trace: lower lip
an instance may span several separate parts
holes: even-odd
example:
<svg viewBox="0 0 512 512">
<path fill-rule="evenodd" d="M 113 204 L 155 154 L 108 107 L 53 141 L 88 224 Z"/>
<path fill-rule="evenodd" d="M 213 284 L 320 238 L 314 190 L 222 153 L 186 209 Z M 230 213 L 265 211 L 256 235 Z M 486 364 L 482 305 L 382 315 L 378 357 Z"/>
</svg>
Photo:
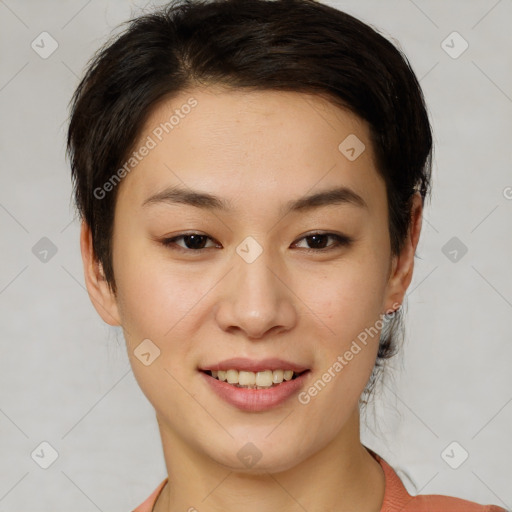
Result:
<svg viewBox="0 0 512 512">
<path fill-rule="evenodd" d="M 288 381 L 284 381 L 279 385 L 264 389 L 260 389 L 240 388 L 223 381 L 216 379 L 201 371 L 203 377 L 214 392 L 221 398 L 230 404 L 242 410 L 253 412 L 258 412 L 267 410 L 280 405 L 297 393 L 303 387 L 306 377 L 310 372 L 306 371 L 296 378 Z"/>
</svg>

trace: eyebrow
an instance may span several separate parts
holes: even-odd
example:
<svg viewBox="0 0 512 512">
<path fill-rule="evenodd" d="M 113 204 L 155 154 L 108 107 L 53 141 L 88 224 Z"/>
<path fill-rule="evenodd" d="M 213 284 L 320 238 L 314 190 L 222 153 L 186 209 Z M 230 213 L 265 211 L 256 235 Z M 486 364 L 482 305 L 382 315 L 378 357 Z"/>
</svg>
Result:
<svg viewBox="0 0 512 512">
<path fill-rule="evenodd" d="M 205 192 L 190 190 L 175 186 L 169 187 L 149 197 L 142 203 L 142 207 L 146 207 L 153 204 L 184 204 L 208 210 L 216 210 L 228 212 L 234 209 L 230 201 Z M 344 186 L 326 190 L 319 192 L 287 202 L 281 209 L 281 214 L 286 214 L 292 212 L 306 211 L 317 208 L 339 204 L 346 204 L 355 206 L 364 209 L 368 209 L 368 205 L 362 197 L 353 190 Z"/>
</svg>

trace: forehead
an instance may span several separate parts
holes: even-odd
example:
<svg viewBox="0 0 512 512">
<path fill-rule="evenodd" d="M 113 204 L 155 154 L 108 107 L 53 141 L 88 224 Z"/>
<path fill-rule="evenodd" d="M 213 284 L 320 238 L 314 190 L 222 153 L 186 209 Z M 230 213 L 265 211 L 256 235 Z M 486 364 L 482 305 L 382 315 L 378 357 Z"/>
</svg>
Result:
<svg viewBox="0 0 512 512">
<path fill-rule="evenodd" d="M 319 96 L 295 92 L 230 90 L 219 88 L 197 89 L 182 92 L 173 98 L 162 101 L 153 108 L 144 125 L 134 149 L 139 150 L 144 146 L 151 147 L 123 180 L 122 193 L 140 205 L 150 195 L 170 185 L 178 185 L 207 191 L 226 198 L 258 197 L 262 200 L 279 199 L 287 200 L 321 188 L 343 185 L 351 188 L 364 197 L 371 210 L 383 192 L 383 181 L 376 171 L 367 123 L 354 114 L 335 106 Z"/>
</svg>

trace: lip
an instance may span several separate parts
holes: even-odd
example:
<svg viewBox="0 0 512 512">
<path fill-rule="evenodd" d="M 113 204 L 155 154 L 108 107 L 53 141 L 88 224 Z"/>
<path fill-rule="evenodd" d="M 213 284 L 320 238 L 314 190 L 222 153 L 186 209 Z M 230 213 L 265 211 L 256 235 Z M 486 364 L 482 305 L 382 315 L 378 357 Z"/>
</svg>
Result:
<svg viewBox="0 0 512 512">
<path fill-rule="evenodd" d="M 255 372 L 270 370 L 291 370 L 297 373 L 301 373 L 309 369 L 307 367 L 291 362 L 276 358 L 270 358 L 259 360 L 244 358 L 232 358 L 213 364 L 204 366 L 199 369 L 202 371 L 217 371 L 221 370 L 226 371 L 232 369 Z"/>
<path fill-rule="evenodd" d="M 251 412 L 259 412 L 271 409 L 282 404 L 298 393 L 305 384 L 306 379 L 311 371 L 305 371 L 293 380 L 285 381 L 278 385 L 265 389 L 238 388 L 224 381 L 221 381 L 209 375 L 203 371 L 200 371 L 208 386 L 224 401 L 241 410 Z M 265 369 L 271 369 L 267 365 Z"/>
</svg>

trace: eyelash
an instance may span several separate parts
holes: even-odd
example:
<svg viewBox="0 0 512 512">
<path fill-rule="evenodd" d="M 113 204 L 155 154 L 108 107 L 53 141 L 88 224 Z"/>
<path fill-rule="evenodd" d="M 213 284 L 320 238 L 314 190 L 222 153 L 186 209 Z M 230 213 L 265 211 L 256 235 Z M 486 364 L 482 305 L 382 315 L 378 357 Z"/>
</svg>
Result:
<svg viewBox="0 0 512 512">
<path fill-rule="evenodd" d="M 345 235 L 341 235 L 334 233 L 314 232 L 305 236 L 304 236 L 297 241 L 299 241 L 316 236 L 325 236 L 329 238 L 334 238 L 336 242 L 332 245 L 326 248 L 316 249 L 303 249 L 308 253 L 323 253 L 342 247 L 348 247 L 353 241 L 353 239 Z M 188 233 L 169 238 L 162 239 L 160 242 L 163 246 L 172 250 L 176 250 L 189 253 L 191 252 L 200 253 L 205 250 L 215 248 L 213 247 L 207 247 L 199 249 L 191 249 L 182 247 L 175 244 L 177 240 L 190 236 L 196 236 L 205 237 L 211 240 L 214 240 L 212 238 L 204 234 L 192 232 L 193 233 Z"/>
</svg>

